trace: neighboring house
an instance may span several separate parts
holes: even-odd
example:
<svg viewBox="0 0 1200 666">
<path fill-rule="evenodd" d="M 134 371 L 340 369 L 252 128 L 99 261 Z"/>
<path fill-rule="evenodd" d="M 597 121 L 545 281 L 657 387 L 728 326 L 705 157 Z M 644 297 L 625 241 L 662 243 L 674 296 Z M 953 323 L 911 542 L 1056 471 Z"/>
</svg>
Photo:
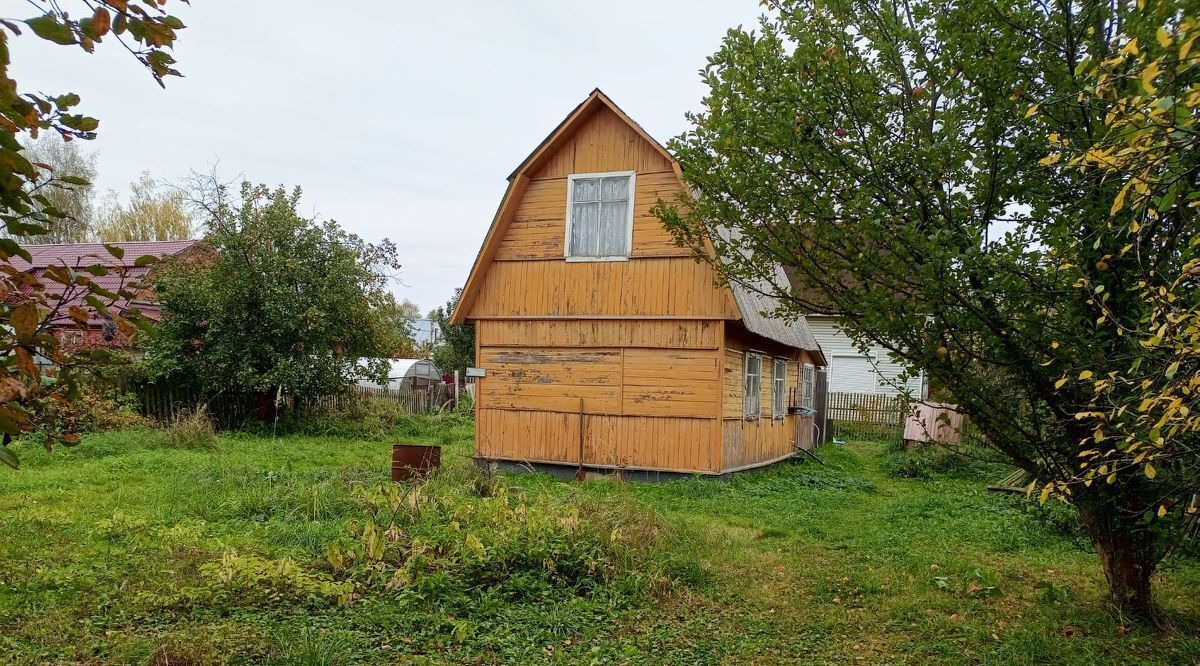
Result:
<svg viewBox="0 0 1200 666">
<path fill-rule="evenodd" d="M 906 392 L 921 400 L 928 396 L 928 388 L 923 372 L 911 377 L 904 377 L 904 366 L 892 360 L 887 351 L 881 347 L 871 346 L 865 356 L 837 325 L 838 317 L 828 316 L 808 315 L 806 319 L 812 332 L 825 354 L 828 364 L 828 391 L 834 392 L 873 394 L 894 396 Z"/>
<path fill-rule="evenodd" d="M 432 348 L 437 346 L 441 337 L 441 330 L 438 324 L 435 320 L 422 318 L 410 320 L 410 330 L 414 343 L 417 348 Z"/>
<path fill-rule="evenodd" d="M 148 279 L 163 260 L 182 261 L 207 261 L 209 246 L 198 240 L 176 241 L 121 242 L 109 243 L 124 250 L 123 259 L 117 259 L 100 243 L 54 244 L 27 245 L 21 246 L 31 254 L 32 262 L 26 262 L 22 257 L 12 256 L 11 263 L 16 269 L 33 276 L 44 286 L 46 295 L 58 306 L 51 316 L 50 325 L 55 335 L 69 348 L 125 347 L 129 342 L 112 324 L 84 302 L 87 291 L 79 287 L 67 287 L 46 277 L 47 270 L 55 266 L 76 269 L 97 265 L 106 266 L 107 274 L 100 276 L 88 275 L 96 285 L 115 293 L 122 288 L 134 293 L 134 298 L 120 297 L 107 307 L 120 314 L 134 308 L 153 321 L 158 321 L 161 313 Z M 70 306 L 84 307 L 88 312 L 87 327 L 82 327 L 68 316 Z M 143 256 L 154 256 L 161 262 L 142 266 L 134 266 L 136 259 Z"/>
<path fill-rule="evenodd" d="M 650 211 L 659 199 L 673 201 L 686 191 L 678 162 L 597 89 L 514 171 L 451 322 L 476 324 L 476 362 L 487 374 L 477 379 L 476 458 L 487 460 L 602 469 L 719 474 L 765 465 L 785 458 L 812 442 L 812 418 L 788 412 L 813 403 L 816 368 L 825 361 L 804 320 L 786 324 L 763 316 L 775 303 L 744 288 L 716 286 L 714 270 L 674 243 L 671 235 Z"/>
</svg>

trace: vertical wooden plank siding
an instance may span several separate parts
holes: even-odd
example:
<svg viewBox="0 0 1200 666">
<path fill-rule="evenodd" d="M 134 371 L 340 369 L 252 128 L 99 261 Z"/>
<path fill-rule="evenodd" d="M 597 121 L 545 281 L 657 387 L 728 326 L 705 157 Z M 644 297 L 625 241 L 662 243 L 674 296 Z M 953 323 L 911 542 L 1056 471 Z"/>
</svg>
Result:
<svg viewBox="0 0 1200 666">
<path fill-rule="evenodd" d="M 721 322 L 709 320 L 618 320 L 568 319 L 556 320 L 536 319 L 532 320 L 478 320 L 477 325 L 477 340 L 485 341 L 488 347 L 520 347 L 535 344 L 540 346 L 586 348 L 597 347 L 635 347 L 677 349 L 721 349 L 719 337 Z"/>
<path fill-rule="evenodd" d="M 527 261 L 494 262 L 489 269 L 487 280 L 481 285 L 470 318 L 479 319 L 575 317 L 579 318 L 620 317 L 634 319 L 672 318 L 681 319 L 724 319 L 736 316 L 724 294 L 713 286 L 715 275 L 711 267 L 687 257 L 661 257 L 636 260 L 607 262 Z"/>
<path fill-rule="evenodd" d="M 722 470 L 742 468 L 779 459 L 792 453 L 799 437 L 812 428 L 796 416 L 786 415 L 782 418 L 773 418 L 773 378 L 775 358 L 787 358 L 787 378 L 785 384 L 785 402 L 793 389 L 799 388 L 801 352 L 748 333 L 737 324 L 727 324 L 722 385 Z M 744 360 L 746 351 L 755 351 L 763 356 L 760 391 L 760 413 L 758 418 L 744 418 Z"/>
</svg>

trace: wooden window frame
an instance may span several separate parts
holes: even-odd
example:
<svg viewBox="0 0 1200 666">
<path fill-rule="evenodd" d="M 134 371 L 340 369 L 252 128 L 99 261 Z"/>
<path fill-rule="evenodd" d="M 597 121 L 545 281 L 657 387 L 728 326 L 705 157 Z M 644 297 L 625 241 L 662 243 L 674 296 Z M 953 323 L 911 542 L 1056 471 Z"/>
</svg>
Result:
<svg viewBox="0 0 1200 666">
<path fill-rule="evenodd" d="M 567 181 L 566 216 L 564 254 L 565 260 L 569 262 L 628 261 L 632 253 L 633 222 L 635 203 L 636 171 L 617 171 L 615 172 L 580 173 L 568 174 Z M 573 205 L 574 181 L 578 179 L 593 179 L 614 178 L 622 176 L 628 177 L 628 206 L 626 220 L 626 242 L 627 254 L 618 256 L 574 256 L 570 254 L 572 244 L 571 240 L 573 224 Z"/>
<path fill-rule="evenodd" d="M 775 357 L 773 360 L 772 371 L 772 419 L 782 419 L 786 416 L 787 408 L 787 376 L 789 359 L 782 357 Z M 779 376 L 779 368 L 782 363 L 783 370 L 782 377 Z"/>
<path fill-rule="evenodd" d="M 746 350 L 743 356 L 743 417 L 747 420 L 755 420 L 761 418 L 761 399 L 762 359 L 766 355 L 760 352 Z M 751 358 L 757 359 L 757 373 L 751 375 L 750 370 L 750 362 Z M 749 390 L 748 385 L 751 377 L 754 377 L 754 391 Z M 750 408 L 752 397 L 754 409 L 752 413 Z"/>
<path fill-rule="evenodd" d="M 814 365 L 806 362 L 802 367 L 801 386 L 801 407 L 814 408 L 815 402 L 815 379 L 816 369 Z"/>
</svg>

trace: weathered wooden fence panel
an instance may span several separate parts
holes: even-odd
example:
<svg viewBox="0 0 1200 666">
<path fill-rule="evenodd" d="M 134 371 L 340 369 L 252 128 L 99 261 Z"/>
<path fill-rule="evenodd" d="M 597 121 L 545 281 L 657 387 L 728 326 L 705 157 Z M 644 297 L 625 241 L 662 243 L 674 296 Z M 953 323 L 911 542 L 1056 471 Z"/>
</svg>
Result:
<svg viewBox="0 0 1200 666">
<path fill-rule="evenodd" d="M 223 393 L 212 396 L 204 396 L 196 392 L 169 385 L 147 385 L 134 388 L 122 387 L 136 395 L 142 414 L 158 422 L 169 422 L 185 412 L 193 410 L 202 405 L 220 428 L 225 429 L 237 427 L 254 418 L 269 421 L 273 420 L 276 412 L 273 395 L 266 394 Z M 295 415 L 301 418 L 330 415 L 361 401 L 384 401 L 397 404 L 406 413 L 419 414 L 438 410 L 452 402 L 454 388 L 444 385 L 436 385 L 424 388 L 394 390 L 351 385 L 343 394 L 310 398 L 297 405 L 290 399 L 277 407 L 281 416 L 295 409 Z"/>
<path fill-rule="evenodd" d="M 308 400 L 301 409 L 301 416 L 333 413 L 354 403 L 366 400 L 395 403 L 406 413 L 417 414 L 431 412 L 450 406 L 453 401 L 453 387 L 445 384 L 438 384 L 423 388 L 399 389 L 399 390 L 351 385 L 345 394 L 326 396 Z"/>
<path fill-rule="evenodd" d="M 828 420 L 832 421 L 881 426 L 900 426 L 904 416 L 903 399 L 896 396 L 835 392 L 829 392 L 828 397 Z"/>
</svg>

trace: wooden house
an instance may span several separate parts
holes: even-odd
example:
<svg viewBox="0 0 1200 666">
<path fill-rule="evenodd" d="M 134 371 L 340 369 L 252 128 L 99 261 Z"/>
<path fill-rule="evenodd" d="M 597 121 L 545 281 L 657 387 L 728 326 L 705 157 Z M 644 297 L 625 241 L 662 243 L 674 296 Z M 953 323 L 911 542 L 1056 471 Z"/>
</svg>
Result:
<svg viewBox="0 0 1200 666">
<path fill-rule="evenodd" d="M 790 412 L 813 403 L 815 369 L 825 361 L 804 320 L 783 322 L 764 316 L 775 304 L 750 289 L 719 285 L 714 270 L 674 243 L 671 235 L 650 211 L 658 200 L 677 201 L 686 188 L 678 162 L 599 90 L 594 91 L 515 169 L 452 318 L 455 323 L 475 323 L 477 365 L 486 372 L 476 383 L 476 458 L 485 461 L 504 461 L 605 470 L 722 474 L 782 461 L 813 441 L 813 418 Z"/>
</svg>

